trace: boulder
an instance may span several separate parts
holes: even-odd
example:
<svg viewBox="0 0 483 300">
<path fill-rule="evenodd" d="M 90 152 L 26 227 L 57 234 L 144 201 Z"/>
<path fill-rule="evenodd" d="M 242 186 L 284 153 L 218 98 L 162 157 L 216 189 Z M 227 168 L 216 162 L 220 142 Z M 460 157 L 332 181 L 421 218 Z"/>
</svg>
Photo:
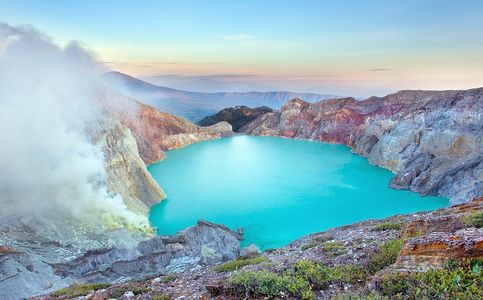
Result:
<svg viewBox="0 0 483 300">
<path fill-rule="evenodd" d="M 253 258 L 258 256 L 262 253 L 261 252 L 257 246 L 253 244 L 250 244 L 250 245 L 242 249 L 240 253 L 240 257 L 243 258 Z"/>
</svg>

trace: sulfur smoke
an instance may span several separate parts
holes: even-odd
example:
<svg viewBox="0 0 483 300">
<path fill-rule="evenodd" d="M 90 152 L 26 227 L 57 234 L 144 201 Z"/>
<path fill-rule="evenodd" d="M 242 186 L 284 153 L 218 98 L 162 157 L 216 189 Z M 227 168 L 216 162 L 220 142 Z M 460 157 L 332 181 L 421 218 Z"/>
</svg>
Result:
<svg viewBox="0 0 483 300">
<path fill-rule="evenodd" d="M 30 27 L 12 27 L 6 24 L 0 23 L 0 221 L 17 216 L 41 219 L 56 215 L 64 219 L 73 219 L 88 223 L 103 221 L 110 221 L 110 226 L 143 228 L 148 225 L 147 219 L 128 210 L 120 195 L 110 193 L 106 187 L 107 176 L 104 165 L 104 157 L 101 147 L 93 142 L 88 129 L 101 123 L 103 117 L 99 104 L 96 100 L 96 81 L 100 73 L 105 71 L 103 66 L 97 62 L 93 55 L 74 42 L 64 47 L 57 46 L 46 36 Z"/>
</svg>

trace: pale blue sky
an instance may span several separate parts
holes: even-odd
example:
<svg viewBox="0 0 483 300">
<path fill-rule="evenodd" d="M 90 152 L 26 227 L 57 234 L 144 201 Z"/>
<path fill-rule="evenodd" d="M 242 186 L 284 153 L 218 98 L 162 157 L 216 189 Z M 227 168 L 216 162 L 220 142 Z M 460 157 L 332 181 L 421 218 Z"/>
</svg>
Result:
<svg viewBox="0 0 483 300">
<path fill-rule="evenodd" d="M 133 1 L 123 0 L 51 1 L 0 0 L 0 20 L 11 25 L 30 24 L 49 35 L 58 43 L 64 44 L 71 40 L 78 40 L 98 54 L 111 68 L 175 87 L 203 90 L 216 90 L 285 89 L 362 95 L 379 94 L 403 88 L 447 89 L 483 86 L 483 1 L 449 1 L 443 0 L 381 1 L 262 1 L 258 0 L 230 1 Z"/>
</svg>

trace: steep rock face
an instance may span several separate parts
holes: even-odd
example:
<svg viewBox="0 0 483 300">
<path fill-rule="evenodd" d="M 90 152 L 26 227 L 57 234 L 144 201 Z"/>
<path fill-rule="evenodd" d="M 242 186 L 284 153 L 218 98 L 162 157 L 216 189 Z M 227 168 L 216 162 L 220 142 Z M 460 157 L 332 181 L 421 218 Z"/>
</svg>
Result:
<svg viewBox="0 0 483 300">
<path fill-rule="evenodd" d="M 130 210 L 145 215 L 147 215 L 151 206 L 166 198 L 166 194 L 164 192 L 154 180 L 147 170 L 145 165 L 139 154 L 136 141 L 129 128 L 115 121 L 111 128 L 102 135 L 101 140 L 106 159 L 105 165 L 108 176 L 108 188 L 112 191 L 118 193 L 123 196 L 124 201 Z"/>
<path fill-rule="evenodd" d="M 240 129 L 241 132 L 257 135 L 271 135 L 294 138 L 310 139 L 328 142 L 345 144 L 353 148 L 354 152 L 368 157 L 370 163 L 387 168 L 397 173 L 390 185 L 398 189 L 408 189 L 425 194 L 439 195 L 451 198 L 454 203 L 463 202 L 483 194 L 483 167 L 481 163 L 483 156 L 483 149 L 481 137 L 483 126 L 482 114 L 483 110 L 483 88 L 463 91 L 403 91 L 383 97 L 372 97 L 361 102 L 351 98 L 335 99 L 311 104 L 298 99 L 291 100 L 279 111 L 263 115 Z"/>
</svg>

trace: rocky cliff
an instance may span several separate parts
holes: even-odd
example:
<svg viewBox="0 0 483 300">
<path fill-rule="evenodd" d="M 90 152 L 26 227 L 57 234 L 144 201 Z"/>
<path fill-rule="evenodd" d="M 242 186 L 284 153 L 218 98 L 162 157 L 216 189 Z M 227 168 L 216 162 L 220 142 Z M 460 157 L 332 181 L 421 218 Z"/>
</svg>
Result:
<svg viewBox="0 0 483 300">
<path fill-rule="evenodd" d="M 483 88 L 460 91 L 402 91 L 382 97 L 374 97 L 361 101 L 350 98 L 336 99 L 311 104 L 299 99 L 290 100 L 280 111 L 265 114 L 239 130 L 244 133 L 258 135 L 270 135 L 345 144 L 353 148 L 353 152 L 367 157 L 370 163 L 392 170 L 395 174 L 390 186 L 399 189 L 408 189 L 424 194 L 438 195 L 451 198 L 454 203 L 464 202 L 483 194 L 483 167 L 481 163 L 483 156 L 483 146 L 481 134 L 483 125 L 482 115 L 483 109 Z"/>
<path fill-rule="evenodd" d="M 201 127 L 194 124 L 181 117 L 162 112 L 152 107 L 133 100 L 131 103 L 125 103 L 130 100 L 123 100 L 122 106 L 120 103 L 110 104 L 108 108 L 122 124 L 130 129 L 137 142 L 139 153 L 144 162 L 148 165 L 161 160 L 165 158 L 165 151 L 172 149 L 179 148 L 197 142 L 229 135 L 233 134 L 231 125 L 226 122 L 223 122 L 206 127 Z"/>
</svg>

